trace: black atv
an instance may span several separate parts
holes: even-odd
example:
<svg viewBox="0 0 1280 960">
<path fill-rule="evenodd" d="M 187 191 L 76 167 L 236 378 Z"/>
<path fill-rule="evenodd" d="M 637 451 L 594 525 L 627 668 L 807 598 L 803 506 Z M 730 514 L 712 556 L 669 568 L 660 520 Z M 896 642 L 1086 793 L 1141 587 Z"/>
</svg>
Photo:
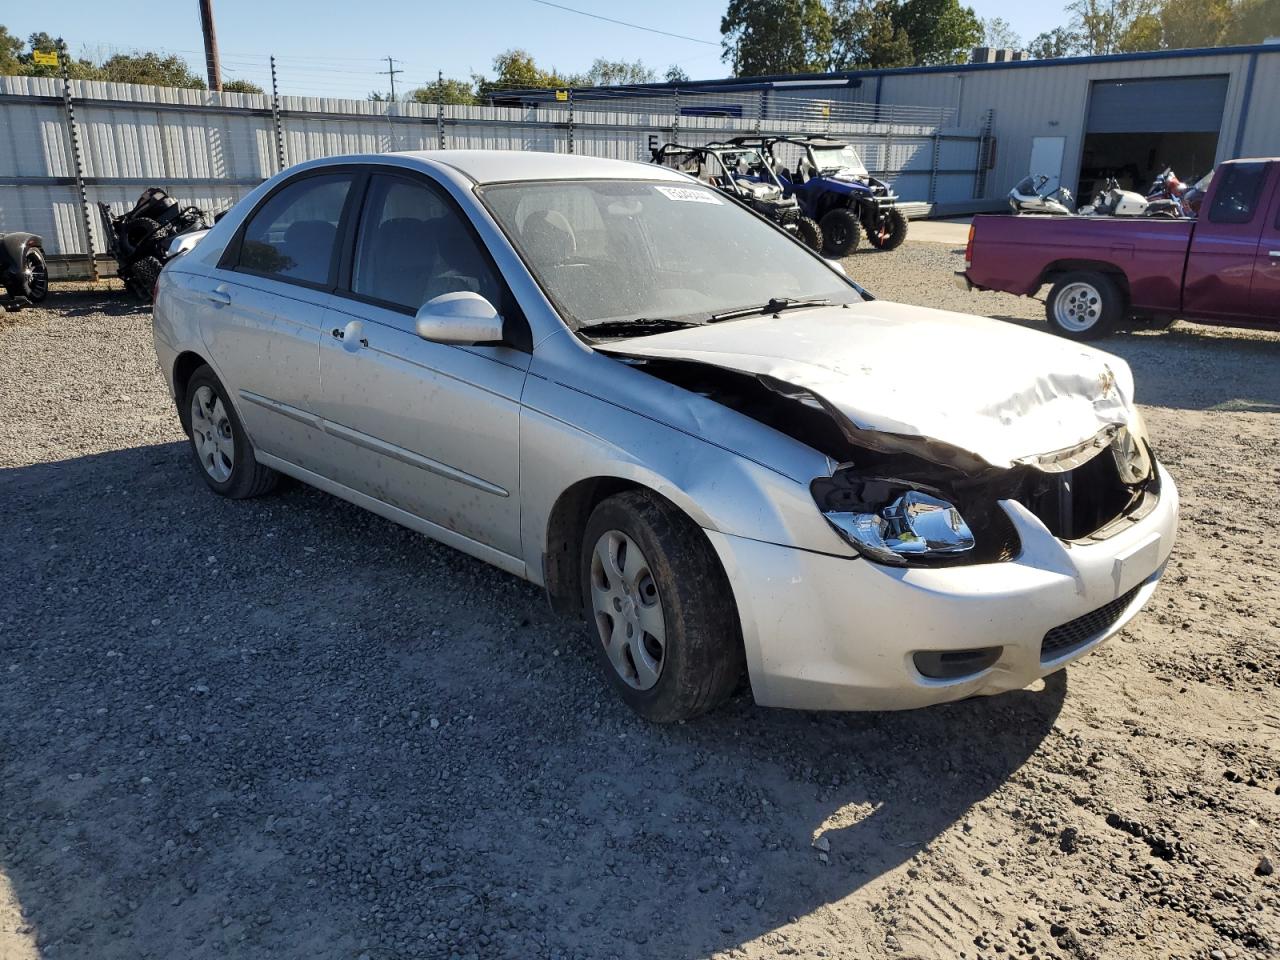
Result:
<svg viewBox="0 0 1280 960">
<path fill-rule="evenodd" d="M 797 200 L 803 213 L 819 222 L 825 238 L 827 255 L 842 257 L 853 252 L 864 235 L 874 248 L 891 251 L 902 244 L 907 234 L 907 221 L 889 184 L 871 176 L 854 147 L 841 141 L 820 136 L 798 137 L 736 137 L 732 142 L 758 149 L 770 164 L 787 197 Z M 795 160 L 794 169 L 786 166 L 792 156 Z"/>
<path fill-rule="evenodd" d="M 48 294 L 48 271 L 43 252 L 43 242 L 40 236 L 24 232 L 0 234 L 0 282 L 8 296 L 7 301 L 0 305 L 7 310 L 16 310 L 22 306 L 42 302 Z"/>
<path fill-rule="evenodd" d="M 194 206 L 181 206 L 161 188 L 153 187 L 144 191 L 132 209 L 120 216 L 113 216 L 107 203 L 98 203 L 106 228 L 109 251 L 117 263 L 117 274 L 140 300 L 148 301 L 152 299 L 154 287 L 167 256 L 168 245 L 177 234 L 206 227 L 204 211 Z"/>
<path fill-rule="evenodd" d="M 653 162 L 691 175 L 724 193 L 787 230 L 812 249 L 820 252 L 823 245 L 822 231 L 814 220 L 805 216 L 796 199 L 784 196 L 784 188 L 758 150 L 731 143 L 712 143 L 700 148 L 669 143 L 652 151 Z"/>
</svg>

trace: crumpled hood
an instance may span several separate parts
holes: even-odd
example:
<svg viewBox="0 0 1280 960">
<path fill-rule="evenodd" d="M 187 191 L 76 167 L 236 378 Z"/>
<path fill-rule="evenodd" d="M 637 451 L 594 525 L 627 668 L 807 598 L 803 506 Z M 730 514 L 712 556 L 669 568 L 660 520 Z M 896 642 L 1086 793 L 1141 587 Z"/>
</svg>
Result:
<svg viewBox="0 0 1280 960">
<path fill-rule="evenodd" d="M 1102 431 L 1129 423 L 1133 415 L 1131 372 L 1122 359 L 1060 338 L 985 318 L 874 300 L 843 307 L 795 310 L 776 317 L 755 317 L 612 342 L 596 348 L 612 354 L 699 362 L 768 378 L 809 393 L 858 431 L 922 439 L 960 449 L 998 468 L 1024 463 L 1043 466 L 1062 453 L 1091 443 Z"/>
</svg>

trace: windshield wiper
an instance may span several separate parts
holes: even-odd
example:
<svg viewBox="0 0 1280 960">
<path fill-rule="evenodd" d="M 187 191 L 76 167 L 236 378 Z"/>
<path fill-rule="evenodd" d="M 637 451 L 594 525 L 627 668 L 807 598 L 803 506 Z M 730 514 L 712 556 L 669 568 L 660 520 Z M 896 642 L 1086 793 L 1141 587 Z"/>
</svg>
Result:
<svg viewBox="0 0 1280 960">
<path fill-rule="evenodd" d="M 766 304 L 737 309 L 712 315 L 708 322 L 712 323 L 727 320 L 759 314 L 775 314 L 788 309 L 815 306 L 830 306 L 834 303 L 828 298 L 797 299 L 793 298 L 771 298 Z"/>
<path fill-rule="evenodd" d="M 661 317 L 641 317 L 635 318 L 609 320 L 580 327 L 580 331 L 588 336 L 595 336 L 599 334 L 628 333 L 638 329 L 653 332 L 680 329 L 699 325 L 695 322 Z"/>
</svg>

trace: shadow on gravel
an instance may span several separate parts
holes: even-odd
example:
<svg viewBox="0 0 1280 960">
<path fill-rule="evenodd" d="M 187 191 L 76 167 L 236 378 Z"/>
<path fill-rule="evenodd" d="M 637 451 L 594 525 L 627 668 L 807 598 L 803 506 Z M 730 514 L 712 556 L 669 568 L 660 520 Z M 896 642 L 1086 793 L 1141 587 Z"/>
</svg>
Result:
<svg viewBox="0 0 1280 960">
<path fill-rule="evenodd" d="M 756 708 L 745 692 L 724 710 L 684 726 L 643 724 L 616 701 L 594 663 L 584 627 L 552 618 L 538 589 L 322 494 L 301 487 L 237 504 L 211 496 L 190 470 L 185 445 L 174 443 L 0 471 L 0 685 L 0 863 L 41 957 L 467 957 L 694 958 L 765 938 L 772 953 L 848 947 L 849 922 L 820 916 L 799 927 L 791 923 L 866 888 L 922 850 L 1016 772 L 1050 732 L 1067 690 L 1061 673 L 1044 688 L 905 714 L 802 714 Z M 894 880 L 863 893 L 859 915 L 892 902 Z M 995 856 L 975 844 L 971 858 L 980 866 Z"/>
<path fill-rule="evenodd" d="M 1280 366 L 1280 341 L 1272 337 L 1255 336 L 1246 330 L 1233 330 L 1224 336 L 1221 328 L 1207 328 L 1180 323 L 1169 330 L 1120 333 L 1089 344 L 1125 359 L 1133 369 L 1139 403 L 1176 409 L 1201 410 L 1221 409 L 1236 412 L 1280 412 L 1280 378 L 1274 374 Z M 1000 320 L 1043 331 L 1048 329 L 1044 322 L 1009 316 L 995 316 Z"/>
</svg>

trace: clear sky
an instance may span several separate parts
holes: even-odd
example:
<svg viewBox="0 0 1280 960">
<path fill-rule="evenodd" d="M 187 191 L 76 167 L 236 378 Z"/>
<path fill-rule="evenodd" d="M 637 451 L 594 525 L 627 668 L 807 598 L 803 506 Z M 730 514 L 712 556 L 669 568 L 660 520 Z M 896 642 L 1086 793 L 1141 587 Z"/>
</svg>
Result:
<svg viewBox="0 0 1280 960">
<path fill-rule="evenodd" d="M 592 19 L 527 0 L 405 2 L 399 0 L 213 0 L 224 79 L 241 77 L 269 87 L 268 54 L 278 56 L 281 93 L 362 97 L 372 89 L 387 89 L 385 56 L 397 58 L 397 87 L 404 90 L 435 78 L 437 71 L 463 79 L 473 72 L 489 72 L 494 55 L 514 46 L 529 50 L 540 65 L 571 73 L 585 70 L 596 57 L 644 61 L 660 74 L 676 63 L 693 79 L 723 77 L 730 72 L 720 59 L 719 22 L 727 0 L 652 0 L 625 4 L 610 0 L 559 0 L 563 5 L 707 41 L 676 39 Z M 54 3 L 6 4 L 0 23 L 21 38 L 38 29 L 66 38 L 72 54 L 98 57 L 142 47 L 181 54 L 198 70 L 204 66 L 197 0 L 168 0 L 164 2 L 81 0 L 58 0 Z M 1032 4 L 1013 0 L 970 0 L 980 17 L 1003 17 L 1026 39 L 1063 21 L 1060 0 Z"/>
</svg>

